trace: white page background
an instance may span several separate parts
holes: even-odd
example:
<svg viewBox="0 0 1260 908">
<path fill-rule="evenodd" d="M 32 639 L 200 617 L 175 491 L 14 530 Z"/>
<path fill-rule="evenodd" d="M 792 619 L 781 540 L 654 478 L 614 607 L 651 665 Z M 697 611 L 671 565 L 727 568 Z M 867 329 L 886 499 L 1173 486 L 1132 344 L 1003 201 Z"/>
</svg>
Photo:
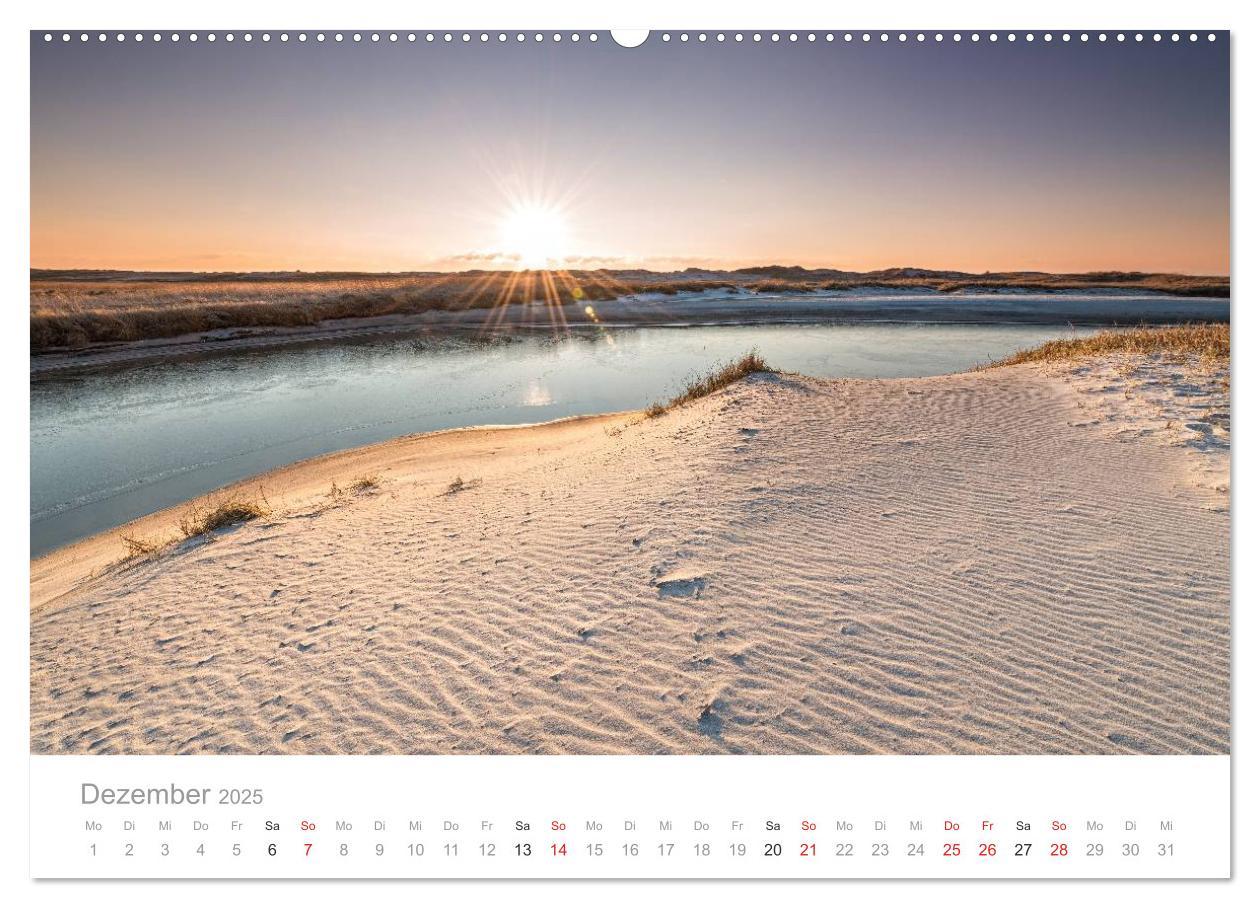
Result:
<svg viewBox="0 0 1260 908">
<path fill-rule="evenodd" d="M 0 254 L 5 263 L 0 398 L 6 442 L 1 449 L 12 513 L 0 532 L 8 611 L 3 634 L 4 741 L 0 833 L 5 892 L 11 904 L 70 905 L 245 905 L 300 902 L 302 906 L 384 904 L 616 905 L 663 904 L 783 905 L 788 899 L 802 904 L 977 905 L 1131 904 L 1144 906 L 1255 903 L 1258 878 L 1253 790 L 1245 762 L 1256 748 L 1254 689 L 1258 662 L 1256 560 L 1239 554 L 1256 550 L 1253 445 L 1257 395 L 1252 348 L 1257 342 L 1250 281 L 1256 219 L 1257 101 L 1260 39 L 1252 28 L 1254 16 L 1243 3 L 1193 2 L 1100 3 L 1096 0 L 1056 0 L 1052 3 L 918 2 L 851 4 L 786 0 L 762 3 L 605 2 L 493 0 L 454 4 L 357 1 L 353 3 L 217 0 L 213 3 L 45 1 L 7 6 L 0 64 L 4 72 L 4 231 Z M 845 29 L 984 30 L 1233 29 L 1233 149 L 1234 173 L 1233 329 L 1245 352 L 1234 358 L 1234 624 L 1234 881 L 1230 883 L 801 882 L 491 883 L 33 883 L 27 870 L 28 646 L 28 401 L 29 153 L 29 29 L 183 30 L 221 28 L 364 28 L 453 30 L 648 27 L 659 29 Z"/>
</svg>

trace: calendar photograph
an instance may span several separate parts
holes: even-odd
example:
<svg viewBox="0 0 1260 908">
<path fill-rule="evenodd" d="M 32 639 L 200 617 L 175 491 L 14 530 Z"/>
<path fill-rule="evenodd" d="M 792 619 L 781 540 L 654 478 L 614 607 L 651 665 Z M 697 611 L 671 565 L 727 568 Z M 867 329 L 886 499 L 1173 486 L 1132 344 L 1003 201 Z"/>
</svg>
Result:
<svg viewBox="0 0 1260 908">
<path fill-rule="evenodd" d="M 42 755 L 1027 755 L 1228 755 L 1231 750 L 1230 44 L 1228 32 L 469 31 L 37 31 L 30 33 L 30 752 Z"/>
</svg>

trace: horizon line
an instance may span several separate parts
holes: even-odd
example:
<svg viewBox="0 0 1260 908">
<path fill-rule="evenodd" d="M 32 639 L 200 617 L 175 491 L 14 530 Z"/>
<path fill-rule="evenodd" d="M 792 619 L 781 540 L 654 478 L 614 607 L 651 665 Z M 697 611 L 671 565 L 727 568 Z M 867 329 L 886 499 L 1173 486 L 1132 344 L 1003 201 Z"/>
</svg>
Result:
<svg viewBox="0 0 1260 908">
<path fill-rule="evenodd" d="M 675 269 L 662 269 L 647 267 L 628 267 L 482 268 L 449 269 L 423 268 L 399 270 L 369 270 L 350 268 L 333 268 L 314 270 L 291 268 L 198 270 L 189 268 L 134 268 L 75 266 L 29 266 L 29 272 L 136 274 L 239 275 L 308 275 L 412 276 L 440 274 L 496 274 L 626 272 L 643 272 L 662 275 L 694 272 L 720 274 L 756 274 L 768 271 L 792 271 L 804 274 L 844 274 L 861 276 L 903 272 L 917 272 L 924 276 L 939 275 L 943 276 L 958 275 L 971 276 L 1033 274 L 1062 276 L 1075 275 L 1089 276 L 1106 274 L 1155 276 L 1160 275 L 1226 279 L 1231 278 L 1231 272 L 1187 271 L 1153 271 L 1118 268 L 1055 271 L 1033 268 L 988 269 L 981 271 L 946 268 L 927 268 L 910 265 L 897 265 L 864 270 L 834 266 L 806 266 L 797 264 L 765 263 L 756 265 L 731 267 L 693 265 Z"/>
</svg>

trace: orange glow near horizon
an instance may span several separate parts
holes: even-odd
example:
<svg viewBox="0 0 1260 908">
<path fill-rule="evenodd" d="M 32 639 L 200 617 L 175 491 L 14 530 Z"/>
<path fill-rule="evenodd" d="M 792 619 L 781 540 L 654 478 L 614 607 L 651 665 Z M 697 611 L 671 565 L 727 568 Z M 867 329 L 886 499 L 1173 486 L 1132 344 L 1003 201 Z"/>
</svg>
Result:
<svg viewBox="0 0 1260 908">
<path fill-rule="evenodd" d="M 780 188 L 775 197 L 752 188 L 731 196 L 706 190 L 587 188 L 580 204 L 497 188 L 491 193 L 435 187 L 434 198 L 419 212 L 384 195 L 314 199 L 280 192 L 264 200 L 189 188 L 170 195 L 160 187 L 134 186 L 124 193 L 120 181 L 73 176 L 56 186 L 37 185 L 32 194 L 31 267 L 161 271 L 352 271 L 375 272 L 552 269 L 726 269 L 772 264 L 865 271 L 904 266 L 937 270 L 1078 272 L 1111 270 L 1218 275 L 1229 274 L 1228 208 L 1217 209 L 1207 192 L 1190 194 L 1173 217 L 1164 198 L 1124 192 L 1062 195 L 1049 204 L 1026 193 L 992 190 L 978 183 L 939 185 L 919 193 L 909 213 L 906 199 L 874 189 L 817 188 L 822 205 Z"/>
<path fill-rule="evenodd" d="M 325 272 L 348 271 L 370 273 L 556 270 L 645 270 L 669 272 L 693 268 L 717 271 L 768 265 L 867 272 L 902 267 L 974 273 L 1024 271 L 1054 273 L 1081 273 L 1099 271 L 1126 271 L 1213 276 L 1229 276 L 1229 258 L 1211 248 L 1193 249 L 1178 241 L 1161 250 L 1148 244 L 1142 255 L 1123 255 L 1086 243 L 1084 249 L 1055 242 L 1032 256 L 1002 245 L 986 254 L 969 243 L 945 244 L 939 249 L 918 248 L 917 254 L 908 247 L 883 253 L 868 250 L 823 257 L 794 255 L 786 251 L 744 256 L 586 255 L 576 258 L 545 253 L 543 243 L 512 249 L 505 246 L 497 253 L 424 256 L 361 254 L 331 244 L 315 254 L 287 250 L 255 239 L 252 249 L 244 237 L 217 252 L 196 252 L 144 236 L 124 245 L 63 242 L 52 236 L 38 244 L 32 239 L 31 269 L 196 272 Z"/>
</svg>

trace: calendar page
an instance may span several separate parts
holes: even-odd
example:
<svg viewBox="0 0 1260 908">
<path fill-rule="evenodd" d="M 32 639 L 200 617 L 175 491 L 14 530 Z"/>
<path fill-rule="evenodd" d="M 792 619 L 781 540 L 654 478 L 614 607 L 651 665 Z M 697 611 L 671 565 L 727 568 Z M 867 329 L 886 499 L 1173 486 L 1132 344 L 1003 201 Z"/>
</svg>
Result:
<svg viewBox="0 0 1260 908">
<path fill-rule="evenodd" d="M 61 879 L 1223 879 L 1231 877 L 1231 32 L 1217 29 L 522 28 L 519 16 L 496 28 L 39 28 L 29 32 L 29 636 L 30 876 Z"/>
</svg>

